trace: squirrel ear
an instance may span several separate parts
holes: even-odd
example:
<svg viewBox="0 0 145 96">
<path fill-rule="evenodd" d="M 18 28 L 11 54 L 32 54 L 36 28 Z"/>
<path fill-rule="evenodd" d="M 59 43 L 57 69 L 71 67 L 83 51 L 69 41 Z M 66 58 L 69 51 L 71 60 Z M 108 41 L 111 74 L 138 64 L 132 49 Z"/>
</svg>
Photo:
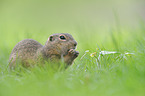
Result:
<svg viewBox="0 0 145 96">
<path fill-rule="evenodd" d="M 50 36 L 48 39 L 48 41 L 53 41 L 54 40 L 53 36 Z"/>
</svg>

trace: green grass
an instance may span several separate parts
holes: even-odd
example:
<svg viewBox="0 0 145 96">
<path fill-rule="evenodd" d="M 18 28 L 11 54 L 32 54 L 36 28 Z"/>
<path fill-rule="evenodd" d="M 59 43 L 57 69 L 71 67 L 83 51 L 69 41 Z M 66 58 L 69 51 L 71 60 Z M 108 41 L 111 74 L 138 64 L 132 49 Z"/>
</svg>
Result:
<svg viewBox="0 0 145 96">
<path fill-rule="evenodd" d="M 115 51 L 117 50 L 123 54 L 126 52 L 134 53 L 133 57 L 127 56 L 127 60 L 120 56 L 119 59 L 115 59 L 120 54 L 108 54 L 101 58 L 100 63 L 102 67 L 98 68 L 95 57 L 91 57 L 90 54 L 94 52 L 98 52 L 96 54 L 97 58 L 99 51 L 96 51 L 98 41 L 93 43 L 97 45 L 90 44 L 87 47 L 85 44 L 81 44 L 81 39 L 83 39 L 86 37 L 81 37 L 77 39 L 78 43 L 78 49 L 80 53 L 79 57 L 75 60 L 74 64 L 66 70 L 54 70 L 47 66 L 43 68 L 36 67 L 29 70 L 19 71 L 14 71 L 12 72 L 7 68 L 9 55 L 14 45 L 20 40 L 16 40 L 15 36 L 10 36 L 11 38 L 6 41 L 2 43 L 0 58 L 0 72 L 1 70 L 0 77 L 0 96 L 28 96 L 26 95 L 33 96 L 58 96 L 56 95 L 65 96 L 86 96 L 90 95 L 94 96 L 99 95 L 116 96 L 126 96 L 130 95 L 137 96 L 144 96 L 145 94 L 144 89 L 145 91 L 145 70 L 144 72 L 145 66 L 144 64 L 145 60 L 145 55 L 144 30 L 137 30 L 139 36 L 130 35 L 130 41 L 125 37 L 127 33 L 120 34 L 120 38 L 125 39 L 121 41 L 116 38 L 117 35 L 114 31 L 111 35 L 109 32 L 110 39 L 115 38 L 116 41 L 114 42 L 110 40 L 109 44 L 112 45 L 108 48 L 103 46 L 108 46 L 108 41 L 99 46 L 101 50 L 110 51 Z M 87 48 L 91 52 L 88 53 L 81 59 Z M 90 38 L 95 42 L 96 38 Z M 92 42 L 88 38 L 88 42 Z M 103 42 L 103 35 L 101 39 Z M 41 42 L 44 40 L 37 40 Z M 77 32 L 76 35 L 80 35 Z M 93 34 L 97 36 L 95 32 Z M 24 37 L 28 37 L 25 34 Z M 119 44 L 118 42 L 122 43 L 124 44 Z M 45 32 L 41 35 L 46 34 Z M 28 34 L 33 34 L 32 32 Z M 13 40 L 16 42 L 11 42 Z M 114 37 L 112 37 L 113 33 Z M 91 50 L 91 46 L 93 46 L 92 48 Z M 13 33 L 10 34 L 13 35 Z M 11 44 L 9 44 L 12 43 L 12 47 Z M 130 31 L 125 31 L 128 32 Z"/>
<path fill-rule="evenodd" d="M 96 16 L 97 15 L 93 14 L 88 17 L 80 10 L 82 10 L 88 14 L 84 6 L 88 4 L 89 7 L 90 5 L 94 6 L 96 2 L 92 0 L 89 4 L 85 1 L 86 3 L 82 4 L 82 9 L 77 10 L 78 12 L 82 12 L 82 14 L 78 13 L 74 15 L 68 13 L 77 11 L 75 9 L 69 10 L 74 7 L 72 2 L 71 5 L 65 14 L 56 13 L 57 7 L 60 8 L 61 6 L 60 2 L 55 6 L 55 2 L 51 2 L 54 6 L 47 6 L 54 8 L 54 15 L 52 11 L 50 17 L 47 13 L 45 17 L 34 16 L 38 12 L 30 14 L 33 8 L 37 7 L 40 2 L 45 5 L 46 4 L 39 1 L 38 5 L 32 6 L 34 7 L 26 13 L 33 3 L 33 0 L 28 3 L 29 7 L 20 12 L 26 15 L 26 17 L 21 15 L 17 13 L 17 11 L 25 6 L 25 4 L 18 2 L 11 2 L 2 4 L 5 8 L 0 10 L 1 15 L 0 18 L 0 83 L 0 96 L 65 96 L 145 96 L 145 36 L 145 24 L 144 20 L 139 21 L 139 17 L 135 27 L 127 25 L 120 20 L 120 14 L 117 18 L 118 13 L 115 13 L 115 24 L 101 23 L 106 21 L 97 22 Z M 78 43 L 77 49 L 80 53 L 78 58 L 77 58 L 72 66 L 65 70 L 58 69 L 58 70 L 54 69 L 47 65 L 43 68 L 42 67 L 38 67 L 27 69 L 12 71 L 9 70 L 8 63 L 9 56 L 13 47 L 20 41 L 27 38 L 35 39 L 44 45 L 47 39 L 51 34 L 56 33 L 61 33 L 63 32 L 72 34 L 75 39 Z M 120 52 L 115 54 L 107 54 L 103 56 L 99 59 L 100 67 L 98 67 L 96 60 L 98 57 L 100 51 L 115 51 Z M 135 53 L 131 55 L 125 55 L 125 53 Z M 76 7 L 78 8 L 81 3 L 81 0 L 80 1 Z M 99 7 L 95 7 L 87 10 L 92 10 Z M 89 56 L 94 52 L 94 57 Z M 90 51 L 85 54 L 86 50 Z M 118 8 L 122 8 L 121 4 Z M 69 16 L 62 17 L 67 14 Z M 19 19 L 16 15 L 20 15 Z M 130 4 L 129 0 L 127 4 Z M 63 8 L 60 10 L 63 12 Z M 41 14 L 45 15 L 43 12 Z M 111 4 L 113 5 L 113 1 Z M 60 17 L 56 16 L 60 15 Z"/>
</svg>

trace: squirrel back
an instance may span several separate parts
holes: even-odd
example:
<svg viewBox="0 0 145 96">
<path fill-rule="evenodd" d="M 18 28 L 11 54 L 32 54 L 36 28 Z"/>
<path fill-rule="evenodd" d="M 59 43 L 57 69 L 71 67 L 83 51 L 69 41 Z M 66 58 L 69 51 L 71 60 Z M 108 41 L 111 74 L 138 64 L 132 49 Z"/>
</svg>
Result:
<svg viewBox="0 0 145 96">
<path fill-rule="evenodd" d="M 77 43 L 71 35 L 67 33 L 56 33 L 58 34 L 54 34 L 49 37 L 44 46 L 42 45 L 38 42 L 32 39 L 26 39 L 21 41 L 17 44 L 16 45 L 13 49 L 10 55 L 9 61 L 10 65 L 10 67 L 14 67 L 18 64 L 22 64 L 22 65 L 27 67 L 36 63 L 39 59 L 40 56 L 43 60 L 41 61 L 48 60 L 53 61 L 57 61 L 59 62 L 62 58 L 64 59 L 64 63 L 68 64 L 66 65 L 71 65 L 73 61 L 79 54 L 79 52 L 75 50 Z"/>
</svg>

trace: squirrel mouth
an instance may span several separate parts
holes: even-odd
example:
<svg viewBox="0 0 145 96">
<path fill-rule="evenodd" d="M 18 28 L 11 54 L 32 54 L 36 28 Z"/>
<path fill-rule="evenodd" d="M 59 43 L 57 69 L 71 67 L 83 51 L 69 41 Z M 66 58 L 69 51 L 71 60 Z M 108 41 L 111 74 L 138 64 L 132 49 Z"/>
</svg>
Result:
<svg viewBox="0 0 145 96">
<path fill-rule="evenodd" d="M 66 56 L 70 50 L 70 49 L 74 49 L 75 50 L 77 48 L 71 48 L 67 50 L 67 52 L 62 56 Z"/>
<path fill-rule="evenodd" d="M 67 53 L 72 49 L 76 50 L 76 46 L 75 48 L 71 48 L 67 50 Z"/>
</svg>

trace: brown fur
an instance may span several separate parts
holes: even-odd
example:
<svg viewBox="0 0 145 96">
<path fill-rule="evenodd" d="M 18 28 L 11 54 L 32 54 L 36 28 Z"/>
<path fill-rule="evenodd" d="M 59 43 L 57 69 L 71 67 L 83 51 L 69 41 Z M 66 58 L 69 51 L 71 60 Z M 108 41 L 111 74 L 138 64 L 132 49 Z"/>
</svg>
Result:
<svg viewBox="0 0 145 96">
<path fill-rule="evenodd" d="M 42 45 L 38 42 L 32 39 L 27 39 L 23 40 L 16 44 L 16 45 L 13 49 L 10 55 L 9 61 L 10 65 L 10 67 L 16 67 L 16 64 L 21 64 L 26 67 L 28 67 L 34 64 L 36 64 L 36 62 L 40 61 L 40 57 L 42 62 L 41 63 L 46 60 L 46 61 L 50 60 L 51 61 L 58 61 L 59 63 L 62 58 L 67 65 L 71 65 L 76 57 L 79 55 L 79 52 L 75 50 L 77 43 L 70 34 L 66 33 L 57 33 L 59 34 L 54 34 L 49 37 L 44 46 Z M 64 36 L 66 38 L 64 39 L 60 39 L 60 36 Z"/>
</svg>

